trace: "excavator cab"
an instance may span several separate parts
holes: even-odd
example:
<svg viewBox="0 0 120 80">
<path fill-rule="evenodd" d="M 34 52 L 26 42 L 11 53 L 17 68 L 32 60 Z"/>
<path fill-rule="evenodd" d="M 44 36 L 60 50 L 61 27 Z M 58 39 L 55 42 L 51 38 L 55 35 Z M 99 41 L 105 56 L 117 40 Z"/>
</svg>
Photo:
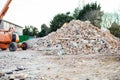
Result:
<svg viewBox="0 0 120 80">
<path fill-rule="evenodd" d="M 14 33 L 14 28 L 12 27 L 11 26 L 8 30 L 0 29 L 0 47 L 2 50 L 6 50 L 8 47 L 10 51 L 16 51 L 17 48 L 23 48 L 21 49 L 26 50 L 28 48 L 28 44 L 24 42 L 20 44 L 17 44 L 18 41 L 19 43 L 19 38 L 17 34 Z M 6 4 L 5 5 L 0 13 L 0 23 L 1 25 L 1 21 L 3 17 L 7 11 L 9 7 L 9 3 L 10 4 L 12 0 L 7 0 Z"/>
</svg>

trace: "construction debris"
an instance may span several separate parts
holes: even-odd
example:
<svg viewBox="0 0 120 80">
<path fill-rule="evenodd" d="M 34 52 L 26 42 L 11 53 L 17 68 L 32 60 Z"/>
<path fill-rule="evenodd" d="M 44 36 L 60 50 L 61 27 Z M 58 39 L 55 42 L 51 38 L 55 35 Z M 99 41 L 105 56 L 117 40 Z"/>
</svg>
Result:
<svg viewBox="0 0 120 80">
<path fill-rule="evenodd" d="M 38 38 L 33 40 L 30 40 L 28 41 L 31 45 L 32 43 L 31 48 L 37 50 L 57 50 L 58 53 L 63 54 L 94 54 L 94 53 L 101 54 L 111 54 L 118 53 L 119 46 L 120 42 L 119 44 L 119 39 L 113 36 L 108 30 L 104 30 L 100 29 L 95 26 L 94 26 L 88 21 L 83 22 L 83 21 L 78 20 L 74 20 L 69 23 L 65 23 L 62 27 L 55 32 L 50 33 L 49 35 L 42 38 Z"/>
</svg>

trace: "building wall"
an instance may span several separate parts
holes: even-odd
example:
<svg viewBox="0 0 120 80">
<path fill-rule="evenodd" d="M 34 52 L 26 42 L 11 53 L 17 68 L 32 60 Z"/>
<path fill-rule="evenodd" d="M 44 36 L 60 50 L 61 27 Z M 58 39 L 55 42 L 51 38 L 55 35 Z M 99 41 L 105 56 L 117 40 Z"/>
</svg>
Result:
<svg viewBox="0 0 120 80">
<path fill-rule="evenodd" d="M 8 30 L 11 26 L 12 27 L 15 29 L 15 33 L 17 33 L 19 35 L 23 35 L 23 28 L 20 26 L 10 22 L 3 20 L 2 21 L 0 25 L 0 29 Z"/>
</svg>

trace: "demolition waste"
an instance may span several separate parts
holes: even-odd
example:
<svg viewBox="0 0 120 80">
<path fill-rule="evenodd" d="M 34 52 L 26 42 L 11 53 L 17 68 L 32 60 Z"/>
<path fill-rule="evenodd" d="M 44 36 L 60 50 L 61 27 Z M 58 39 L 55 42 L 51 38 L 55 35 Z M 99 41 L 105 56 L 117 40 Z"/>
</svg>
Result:
<svg viewBox="0 0 120 80">
<path fill-rule="evenodd" d="M 35 50 L 48 51 L 53 51 L 56 55 L 56 53 L 61 55 L 66 54 L 76 55 L 79 54 L 114 54 L 118 53 L 120 44 L 119 42 L 120 40 L 111 34 L 109 30 L 104 30 L 97 28 L 99 27 L 94 26 L 88 21 L 82 22 L 84 21 L 76 20 L 72 20 L 71 22 L 67 23 L 66 23 L 59 29 L 55 32 L 50 33 L 49 35 L 42 38 L 38 38 L 33 40 L 26 41 L 29 42 L 31 44 L 30 47 Z"/>
</svg>

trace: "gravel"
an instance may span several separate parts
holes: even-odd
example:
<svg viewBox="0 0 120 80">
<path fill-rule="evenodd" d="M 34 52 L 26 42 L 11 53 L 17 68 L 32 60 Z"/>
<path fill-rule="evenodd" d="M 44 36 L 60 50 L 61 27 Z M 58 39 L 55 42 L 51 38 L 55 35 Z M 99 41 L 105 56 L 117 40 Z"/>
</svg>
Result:
<svg viewBox="0 0 120 80">
<path fill-rule="evenodd" d="M 4 51 L 0 51 L 0 80 L 8 80 L 12 79 L 17 80 L 23 80 L 21 79 L 28 80 L 119 80 L 120 78 L 120 56 L 118 55 L 102 55 L 90 54 L 68 55 L 55 55 L 51 54 L 51 55 L 48 54 L 52 52 L 50 51 L 39 51 L 31 50 L 23 51 L 18 49 L 18 50 L 14 52 Z"/>
</svg>

